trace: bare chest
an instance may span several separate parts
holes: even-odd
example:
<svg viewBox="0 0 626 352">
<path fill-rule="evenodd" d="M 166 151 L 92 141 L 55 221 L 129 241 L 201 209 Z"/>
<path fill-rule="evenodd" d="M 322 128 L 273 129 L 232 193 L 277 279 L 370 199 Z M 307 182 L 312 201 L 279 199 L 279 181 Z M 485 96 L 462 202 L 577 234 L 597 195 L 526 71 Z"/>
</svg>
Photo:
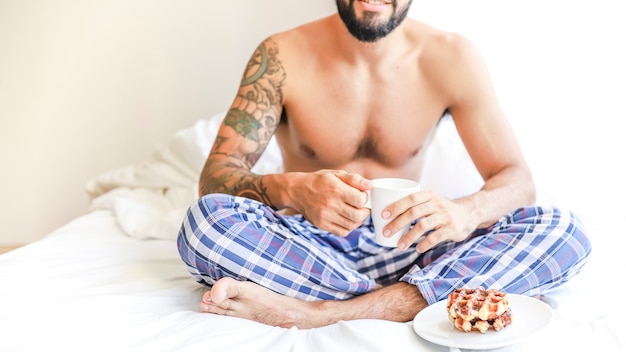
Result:
<svg viewBox="0 0 626 352">
<path fill-rule="evenodd" d="M 285 93 L 284 111 L 276 135 L 282 150 L 286 170 L 311 171 L 321 169 L 343 169 L 373 175 L 379 175 L 413 167 L 427 136 L 448 107 L 448 103 L 418 64 L 414 57 L 403 61 L 393 61 L 392 65 L 361 66 L 320 60 L 297 65 L 289 65 Z"/>
<path fill-rule="evenodd" d="M 380 85 L 374 90 L 355 85 L 346 84 L 342 86 L 320 86 L 308 90 L 307 94 L 299 97 L 297 104 L 287 104 L 277 132 L 277 137 L 283 151 L 286 168 L 310 171 L 323 168 L 352 170 L 363 173 L 368 173 L 368 168 L 393 170 L 410 166 L 417 157 L 428 134 L 444 112 L 445 107 L 426 86 L 397 84 L 392 86 Z"/>
</svg>

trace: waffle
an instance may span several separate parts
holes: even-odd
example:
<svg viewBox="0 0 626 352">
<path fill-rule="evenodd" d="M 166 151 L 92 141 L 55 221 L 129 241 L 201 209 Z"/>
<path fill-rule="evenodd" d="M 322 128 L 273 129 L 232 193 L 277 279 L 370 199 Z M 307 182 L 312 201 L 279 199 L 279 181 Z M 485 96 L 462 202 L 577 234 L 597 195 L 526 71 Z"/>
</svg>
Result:
<svg viewBox="0 0 626 352">
<path fill-rule="evenodd" d="M 449 295 L 446 307 L 448 313 L 448 317 L 458 330 L 466 332 L 476 331 L 484 333 L 490 330 L 499 331 L 512 323 L 512 315 L 509 306 L 508 296 L 505 293 L 495 289 L 486 290 L 480 287 L 475 289 L 471 289 L 465 288 L 457 289 Z"/>
</svg>

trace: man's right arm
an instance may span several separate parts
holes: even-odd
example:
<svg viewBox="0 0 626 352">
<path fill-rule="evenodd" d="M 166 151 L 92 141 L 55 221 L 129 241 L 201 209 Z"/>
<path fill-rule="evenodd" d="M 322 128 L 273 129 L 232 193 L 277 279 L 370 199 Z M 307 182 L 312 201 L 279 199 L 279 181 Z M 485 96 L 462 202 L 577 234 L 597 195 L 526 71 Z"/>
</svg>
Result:
<svg viewBox="0 0 626 352">
<path fill-rule="evenodd" d="M 200 196 L 210 193 L 224 193 L 252 198 L 275 207 L 267 193 L 263 176 L 254 174 L 250 171 L 262 154 L 278 126 L 284 97 L 282 89 L 286 77 L 284 69 L 278 58 L 278 49 L 276 43 L 269 37 L 258 46 L 247 65 L 236 97 L 225 117 L 200 176 L 199 187 Z"/>
<path fill-rule="evenodd" d="M 362 207 L 365 201 L 364 191 L 369 187 L 361 176 L 343 171 L 329 170 L 321 170 L 317 172 L 292 172 L 264 175 L 254 174 L 251 170 L 262 154 L 278 126 L 285 101 L 283 89 L 287 74 L 278 56 L 278 47 L 272 38 L 267 38 L 256 50 L 249 61 L 244 74 L 236 97 L 219 130 L 214 144 L 200 176 L 199 187 L 200 196 L 211 193 L 222 193 L 240 196 L 260 201 L 276 209 L 290 208 L 302 214 L 312 223 L 320 228 L 342 236 L 346 235 L 362 224 L 370 211 Z"/>
</svg>

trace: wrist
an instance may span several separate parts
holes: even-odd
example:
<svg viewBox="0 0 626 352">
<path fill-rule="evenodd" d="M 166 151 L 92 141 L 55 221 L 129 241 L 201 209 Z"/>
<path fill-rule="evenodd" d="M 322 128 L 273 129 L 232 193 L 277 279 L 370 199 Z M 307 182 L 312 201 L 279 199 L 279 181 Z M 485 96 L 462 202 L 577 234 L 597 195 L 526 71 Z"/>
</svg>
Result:
<svg viewBox="0 0 626 352">
<path fill-rule="evenodd" d="M 490 225 L 486 225 L 485 216 L 485 208 L 481 207 L 479 198 L 482 196 L 478 193 L 456 200 L 459 205 L 463 208 L 463 211 L 466 215 L 466 230 L 469 234 L 479 228 L 487 227 Z"/>
<path fill-rule="evenodd" d="M 270 205 L 271 206 L 278 210 L 286 208 L 294 208 L 294 197 L 291 196 L 292 185 L 296 183 L 298 178 L 298 173 L 280 173 L 276 174 L 268 174 L 263 176 L 262 182 L 268 196 Z"/>
</svg>

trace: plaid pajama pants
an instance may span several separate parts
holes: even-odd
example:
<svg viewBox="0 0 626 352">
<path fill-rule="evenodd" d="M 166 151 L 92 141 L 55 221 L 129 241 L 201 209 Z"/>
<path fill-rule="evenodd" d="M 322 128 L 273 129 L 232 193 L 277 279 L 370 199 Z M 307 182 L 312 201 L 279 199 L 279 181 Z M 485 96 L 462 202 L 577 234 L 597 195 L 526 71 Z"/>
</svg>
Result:
<svg viewBox="0 0 626 352">
<path fill-rule="evenodd" d="M 375 244 L 371 218 L 345 238 L 318 229 L 300 215 L 284 216 L 259 202 L 245 198 L 221 194 L 213 194 L 202 197 L 190 207 L 178 234 L 178 251 L 196 281 L 209 285 L 224 277 L 251 281 L 281 294 L 306 300 L 345 299 L 368 292 L 378 284 L 387 285 L 400 280 L 416 286 L 430 305 L 445 298 L 457 287 L 480 287 L 500 289 L 510 293 L 535 295 L 565 282 L 579 272 L 590 254 L 591 245 L 573 214 L 550 207 L 529 207 L 521 208 L 503 217 L 491 227 L 475 231 L 463 242 L 444 242 L 423 254 L 411 249 L 404 251 Z"/>
</svg>

